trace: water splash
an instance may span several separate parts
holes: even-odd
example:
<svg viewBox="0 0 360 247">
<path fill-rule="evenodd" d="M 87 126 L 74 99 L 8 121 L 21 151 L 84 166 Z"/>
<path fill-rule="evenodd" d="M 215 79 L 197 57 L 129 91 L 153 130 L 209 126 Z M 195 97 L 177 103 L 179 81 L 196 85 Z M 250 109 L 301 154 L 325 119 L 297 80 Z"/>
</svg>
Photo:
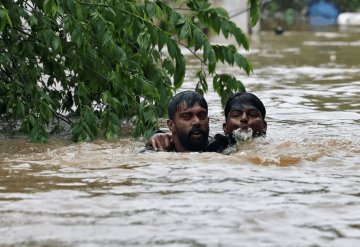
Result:
<svg viewBox="0 0 360 247">
<path fill-rule="evenodd" d="M 253 130 L 250 128 L 249 128 L 245 130 L 238 129 L 234 130 L 232 134 L 233 134 L 233 136 L 237 143 L 242 142 L 243 142 L 252 138 L 253 134 Z"/>
<path fill-rule="evenodd" d="M 253 130 L 250 128 L 249 128 L 245 130 L 237 129 L 232 132 L 232 136 L 235 140 L 236 141 L 236 145 L 233 145 L 225 149 L 222 153 L 226 155 L 229 155 L 237 152 L 242 149 L 240 148 L 244 142 L 249 142 L 247 141 L 252 140 Z"/>
</svg>

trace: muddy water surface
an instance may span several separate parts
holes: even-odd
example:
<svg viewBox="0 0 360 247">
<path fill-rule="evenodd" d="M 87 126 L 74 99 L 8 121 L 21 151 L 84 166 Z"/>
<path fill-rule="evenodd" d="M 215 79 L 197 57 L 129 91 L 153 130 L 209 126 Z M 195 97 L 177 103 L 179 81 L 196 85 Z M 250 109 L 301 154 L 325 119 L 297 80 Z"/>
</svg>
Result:
<svg viewBox="0 0 360 247">
<path fill-rule="evenodd" d="M 21 138 L 0 140 L 0 246 L 356 246 L 360 245 L 360 62 L 360 32 L 289 32 L 280 37 L 266 32 L 253 39 L 251 52 L 247 54 L 255 69 L 250 77 L 231 67 L 219 68 L 241 77 L 248 91 L 256 93 L 263 101 L 267 107 L 268 137 L 239 144 L 234 154 L 194 153 L 187 154 L 169 153 L 141 153 L 143 142 L 125 139 L 109 142 L 100 140 L 90 143 L 75 144 L 62 140 L 52 140 L 46 145 L 30 144 Z M 211 90 L 206 96 L 210 106 L 211 134 L 221 132 L 223 118 L 219 99 Z M 189 74 L 184 88 L 193 88 L 193 79 Z"/>
</svg>

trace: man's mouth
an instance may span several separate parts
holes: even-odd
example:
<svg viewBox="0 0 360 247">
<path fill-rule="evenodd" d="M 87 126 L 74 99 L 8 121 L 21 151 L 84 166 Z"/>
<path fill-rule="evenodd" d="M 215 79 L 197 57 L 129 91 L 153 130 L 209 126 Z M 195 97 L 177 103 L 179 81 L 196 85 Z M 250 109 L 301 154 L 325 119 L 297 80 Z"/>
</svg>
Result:
<svg viewBox="0 0 360 247">
<path fill-rule="evenodd" d="M 204 131 L 200 130 L 191 130 L 189 133 L 189 137 L 190 135 L 193 139 L 194 137 L 197 138 L 203 136 L 205 134 Z"/>
<path fill-rule="evenodd" d="M 243 130 L 247 130 L 249 128 L 247 124 L 240 124 L 239 129 Z"/>
<path fill-rule="evenodd" d="M 201 136 L 204 134 L 200 132 L 194 132 L 190 134 L 192 135 L 190 136 Z"/>
</svg>

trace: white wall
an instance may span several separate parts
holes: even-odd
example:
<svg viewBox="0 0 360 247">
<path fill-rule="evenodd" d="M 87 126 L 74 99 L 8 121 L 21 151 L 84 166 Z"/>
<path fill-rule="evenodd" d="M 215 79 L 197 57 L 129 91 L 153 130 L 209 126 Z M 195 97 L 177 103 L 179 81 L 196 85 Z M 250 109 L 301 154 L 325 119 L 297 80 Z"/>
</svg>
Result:
<svg viewBox="0 0 360 247">
<path fill-rule="evenodd" d="M 211 0 L 213 6 L 226 8 L 225 9 L 229 12 L 230 17 L 231 16 L 236 13 L 244 12 L 230 19 L 234 22 L 245 32 L 243 33 L 249 33 L 249 13 L 248 11 L 242 12 L 245 10 L 248 8 L 248 0 Z"/>
</svg>

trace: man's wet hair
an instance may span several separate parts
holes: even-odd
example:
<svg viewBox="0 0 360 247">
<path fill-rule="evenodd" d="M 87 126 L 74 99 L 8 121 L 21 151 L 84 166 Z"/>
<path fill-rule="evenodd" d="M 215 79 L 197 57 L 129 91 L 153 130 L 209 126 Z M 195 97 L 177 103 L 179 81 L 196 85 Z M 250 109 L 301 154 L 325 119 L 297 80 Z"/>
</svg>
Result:
<svg viewBox="0 0 360 247">
<path fill-rule="evenodd" d="M 255 95 L 251 93 L 245 92 L 237 92 L 239 93 L 235 93 L 229 97 L 226 103 L 225 108 L 225 119 L 227 120 L 229 112 L 232 110 L 235 105 L 240 105 L 238 104 L 246 105 L 250 105 L 258 109 L 262 115 L 263 121 L 265 118 L 266 114 L 266 110 L 264 105 L 260 99 Z"/>
<path fill-rule="evenodd" d="M 174 120 L 175 120 L 175 116 L 177 111 L 180 107 L 183 102 L 185 103 L 186 107 L 186 108 L 190 108 L 194 106 L 197 103 L 203 108 L 207 110 L 208 112 L 208 105 L 204 97 L 200 94 L 196 92 L 192 91 L 184 91 L 175 95 L 170 101 L 168 107 L 168 115 L 169 119 Z"/>
</svg>

